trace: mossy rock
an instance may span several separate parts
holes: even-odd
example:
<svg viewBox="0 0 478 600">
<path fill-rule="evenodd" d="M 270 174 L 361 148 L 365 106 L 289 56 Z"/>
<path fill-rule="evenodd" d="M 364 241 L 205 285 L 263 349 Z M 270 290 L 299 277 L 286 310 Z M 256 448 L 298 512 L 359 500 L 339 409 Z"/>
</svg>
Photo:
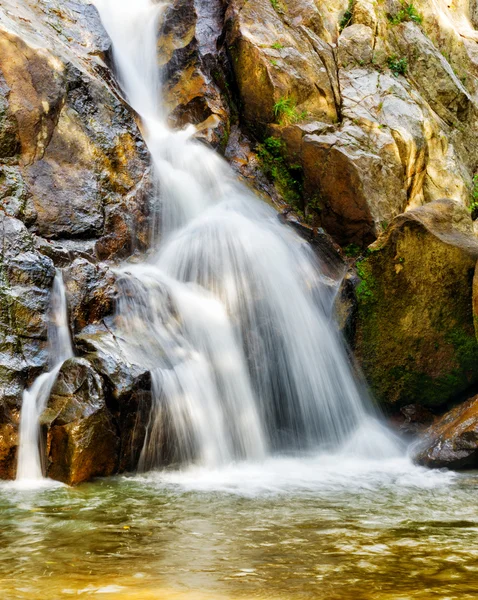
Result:
<svg viewBox="0 0 478 600">
<path fill-rule="evenodd" d="M 478 381 L 478 345 L 475 336 L 472 309 L 472 279 L 478 255 L 478 241 L 472 230 L 471 220 L 465 208 L 449 200 L 440 200 L 400 215 L 370 249 L 366 257 L 356 266 L 362 283 L 357 287 L 358 310 L 356 341 L 356 352 L 374 394 L 381 404 L 399 406 L 412 403 L 439 407 Z"/>
</svg>

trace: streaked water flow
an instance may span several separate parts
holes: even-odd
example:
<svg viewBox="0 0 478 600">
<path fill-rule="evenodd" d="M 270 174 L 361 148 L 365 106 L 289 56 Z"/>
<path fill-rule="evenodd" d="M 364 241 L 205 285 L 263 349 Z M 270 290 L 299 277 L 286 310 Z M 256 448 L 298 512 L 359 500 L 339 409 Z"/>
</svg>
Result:
<svg viewBox="0 0 478 600">
<path fill-rule="evenodd" d="M 359 392 L 330 315 L 332 288 L 310 246 L 289 229 L 279 224 L 276 213 L 261 202 L 237 180 L 230 168 L 220 157 L 193 138 L 194 126 L 175 132 L 167 127 L 165 109 L 161 105 L 161 84 L 156 34 L 169 5 L 148 0 L 95 0 L 103 23 L 113 42 L 114 61 L 125 96 L 141 118 L 160 190 L 156 199 L 161 218 L 159 238 L 153 238 L 151 255 L 145 264 L 124 266 L 120 271 L 119 317 L 136 362 L 148 365 L 153 375 L 154 402 L 140 464 L 143 469 L 155 468 L 165 462 L 192 462 L 212 466 L 240 459 L 260 459 L 275 451 L 305 451 L 319 447 L 335 450 L 357 430 L 369 441 L 363 447 L 377 457 L 385 450 L 383 439 L 370 424 L 368 398 Z"/>
<path fill-rule="evenodd" d="M 43 479 L 42 461 L 40 449 L 40 427 L 39 420 L 48 400 L 52 389 L 63 362 L 74 355 L 71 340 L 68 322 L 67 305 L 65 290 L 61 271 L 57 270 L 52 289 L 48 333 L 49 371 L 40 375 L 34 382 L 30 388 L 25 390 L 23 395 L 19 434 L 19 442 L 17 472 L 17 481 L 34 484 Z"/>
</svg>

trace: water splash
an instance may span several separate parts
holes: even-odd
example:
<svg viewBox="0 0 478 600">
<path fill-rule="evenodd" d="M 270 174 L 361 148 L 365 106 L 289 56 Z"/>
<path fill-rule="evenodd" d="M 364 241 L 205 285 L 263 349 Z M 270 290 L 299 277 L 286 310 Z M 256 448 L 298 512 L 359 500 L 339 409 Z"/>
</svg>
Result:
<svg viewBox="0 0 478 600">
<path fill-rule="evenodd" d="M 161 217 L 161 239 L 153 238 L 153 253 L 146 264 L 125 266 L 120 273 L 119 320 L 134 360 L 150 368 L 153 378 L 153 405 L 139 469 L 148 470 L 169 461 L 215 466 L 239 459 L 257 459 L 279 450 L 337 449 L 357 430 L 367 429 L 367 452 L 376 456 L 389 453 L 390 449 L 367 418 L 371 410 L 366 396 L 360 394 L 330 314 L 330 285 L 309 246 L 291 230 L 279 224 L 276 213 L 262 203 L 238 181 L 223 159 L 192 138 L 194 126 L 176 132 L 167 128 L 165 110 L 161 103 L 161 81 L 157 51 L 157 32 L 168 5 L 147 0 L 95 0 L 96 5 L 112 42 L 115 65 L 126 98 L 141 118 L 160 190 L 156 199 Z"/>
<path fill-rule="evenodd" d="M 16 480 L 20 482 L 33 484 L 43 479 L 43 474 L 40 447 L 40 428 L 39 419 L 46 406 L 53 386 L 64 361 L 74 356 L 68 322 L 66 294 L 61 271 L 57 270 L 52 289 L 49 328 L 48 326 L 49 371 L 40 375 L 34 382 L 30 388 L 25 390 L 23 396 L 20 421 L 17 472 Z"/>
</svg>

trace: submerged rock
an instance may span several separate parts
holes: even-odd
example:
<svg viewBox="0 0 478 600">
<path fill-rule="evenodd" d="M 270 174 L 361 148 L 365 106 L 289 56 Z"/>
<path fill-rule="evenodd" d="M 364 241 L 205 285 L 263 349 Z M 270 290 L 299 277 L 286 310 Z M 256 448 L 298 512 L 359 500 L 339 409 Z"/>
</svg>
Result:
<svg viewBox="0 0 478 600">
<path fill-rule="evenodd" d="M 478 395 L 454 408 L 436 421 L 425 433 L 423 438 L 413 450 L 415 463 L 432 468 L 469 469 L 478 468 Z"/>
<path fill-rule="evenodd" d="M 408 212 L 396 218 L 388 229 L 370 249 L 367 257 L 358 263 L 357 270 L 362 280 L 357 290 L 358 306 L 357 329 L 355 341 L 356 353 L 374 394 L 383 405 L 403 405 L 413 403 L 435 406 L 442 405 L 477 381 L 478 345 L 475 337 L 472 310 L 472 279 L 478 255 L 478 240 L 473 233 L 471 219 L 465 208 L 449 200 L 441 200 Z"/>
<path fill-rule="evenodd" d="M 94 370 L 86 359 L 74 358 L 65 362 L 60 371 L 46 408 L 41 417 L 41 424 L 48 430 L 46 448 L 48 477 L 74 486 L 97 476 L 109 476 L 117 469 L 119 440 L 113 419 L 106 405 L 101 377 Z"/>
</svg>

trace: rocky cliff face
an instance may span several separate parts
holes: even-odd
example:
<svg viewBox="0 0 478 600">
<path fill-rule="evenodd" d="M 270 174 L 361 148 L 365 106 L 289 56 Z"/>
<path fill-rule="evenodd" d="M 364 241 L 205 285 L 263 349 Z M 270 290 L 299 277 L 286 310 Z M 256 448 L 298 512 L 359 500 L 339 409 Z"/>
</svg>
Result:
<svg viewBox="0 0 478 600">
<path fill-rule="evenodd" d="M 284 221 L 295 225 L 322 253 L 324 248 L 351 267 L 338 307 L 351 344 L 377 399 L 391 410 L 410 403 L 425 403 L 437 410 L 476 383 L 478 350 L 473 327 L 473 273 L 478 255 L 474 218 L 478 212 L 478 120 L 478 10 L 474 1 L 419 0 L 415 2 L 356 0 L 172 0 L 160 25 L 159 53 L 164 75 L 164 94 L 173 128 L 194 122 L 200 139 L 225 155 L 242 179 L 277 207 Z M 142 443 L 150 382 L 148 373 L 128 362 L 127 352 L 113 332 L 115 280 L 111 265 L 148 246 L 149 161 L 135 116 L 120 96 L 110 69 L 110 44 L 94 9 L 86 0 L 4 1 L 0 9 L 0 214 L 3 241 L 0 281 L 0 477 L 14 477 L 18 419 L 22 391 L 46 365 L 47 314 L 55 265 L 63 267 L 77 358 L 65 364 L 44 418 L 49 475 L 71 483 L 135 466 Z M 94 464 L 95 445 L 104 458 Z"/>
</svg>

